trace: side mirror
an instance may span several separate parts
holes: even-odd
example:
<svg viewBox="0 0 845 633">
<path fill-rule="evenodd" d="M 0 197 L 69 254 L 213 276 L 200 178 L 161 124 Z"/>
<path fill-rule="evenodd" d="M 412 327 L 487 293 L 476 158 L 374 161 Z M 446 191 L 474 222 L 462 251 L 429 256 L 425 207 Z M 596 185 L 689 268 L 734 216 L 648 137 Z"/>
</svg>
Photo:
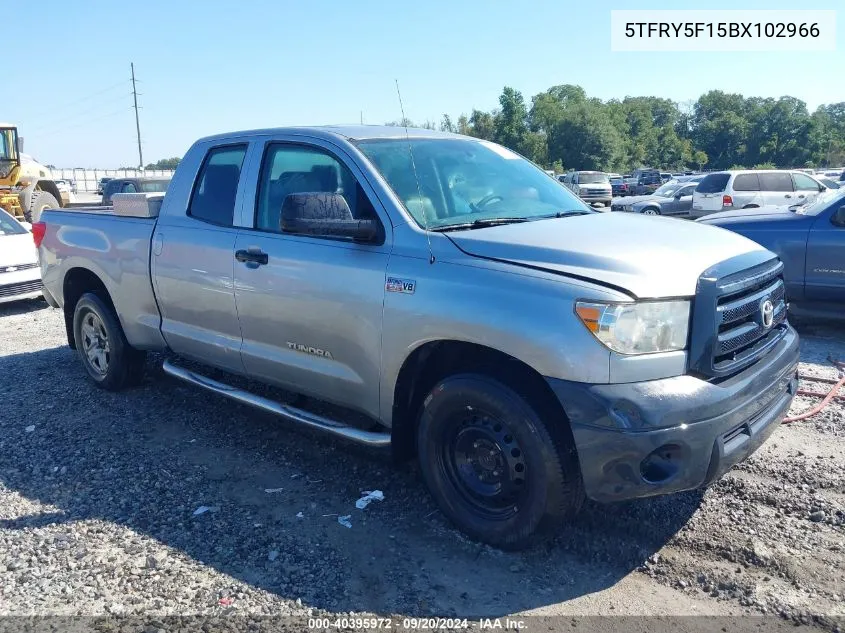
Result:
<svg viewBox="0 0 845 633">
<path fill-rule="evenodd" d="M 680 193 L 677 193 L 673 195 L 676 200 L 680 200 L 682 198 L 682 194 Z"/>
<path fill-rule="evenodd" d="M 347 202 L 341 194 L 332 193 L 308 192 L 289 194 L 285 199 L 282 205 L 280 221 L 280 228 L 283 232 L 310 236 L 351 238 L 356 241 L 368 242 L 376 240 L 379 234 L 379 224 L 373 219 L 354 219 Z"/>
<path fill-rule="evenodd" d="M 831 223 L 837 226 L 841 227 L 845 227 L 845 206 L 840 206 L 833 214 L 831 218 Z"/>
</svg>

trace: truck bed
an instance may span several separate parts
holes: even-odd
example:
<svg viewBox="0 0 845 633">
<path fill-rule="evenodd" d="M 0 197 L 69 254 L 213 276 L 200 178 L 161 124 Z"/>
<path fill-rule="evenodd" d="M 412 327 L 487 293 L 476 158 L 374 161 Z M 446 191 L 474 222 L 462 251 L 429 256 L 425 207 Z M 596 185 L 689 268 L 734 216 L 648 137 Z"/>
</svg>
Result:
<svg viewBox="0 0 845 633">
<path fill-rule="evenodd" d="M 60 305 L 74 294 L 68 291 L 81 276 L 94 274 L 100 279 L 113 299 L 126 336 L 134 346 L 144 349 L 164 349 L 165 345 L 160 333 L 160 316 L 154 296 L 150 276 L 150 245 L 156 217 L 130 217 L 118 215 L 112 207 L 88 207 L 64 210 L 45 210 L 40 219 L 47 227 L 42 243 L 41 267 L 44 287 L 52 303 Z"/>
</svg>

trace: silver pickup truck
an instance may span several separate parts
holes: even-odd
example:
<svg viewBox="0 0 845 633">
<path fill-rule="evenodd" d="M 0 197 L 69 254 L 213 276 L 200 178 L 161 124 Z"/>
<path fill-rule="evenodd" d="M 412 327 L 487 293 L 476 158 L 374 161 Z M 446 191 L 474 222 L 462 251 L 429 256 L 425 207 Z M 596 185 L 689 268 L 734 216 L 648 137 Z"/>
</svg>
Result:
<svg viewBox="0 0 845 633">
<path fill-rule="evenodd" d="M 64 311 L 68 339 L 90 378 L 105 389 L 120 389 L 142 381 L 146 351 L 165 352 L 164 372 L 189 383 L 334 435 L 373 446 L 390 446 L 398 457 L 417 457 L 424 480 L 443 512 L 466 534 L 500 547 L 518 548 L 576 513 L 585 497 L 604 502 L 675 492 L 707 485 L 757 448 L 773 431 L 788 409 L 795 390 L 799 339 L 787 321 L 781 262 L 769 251 L 743 237 L 721 229 L 669 219 L 595 212 L 531 163 L 503 147 L 481 140 L 428 131 L 373 127 L 279 128 L 202 138 L 184 156 L 166 194 L 116 195 L 114 210 L 49 210 L 34 228 L 47 300 Z M 242 389 L 219 375 L 243 375 L 357 413 L 329 418 Z M 216 379 L 200 372 L 203 365 L 216 369 Z"/>
</svg>

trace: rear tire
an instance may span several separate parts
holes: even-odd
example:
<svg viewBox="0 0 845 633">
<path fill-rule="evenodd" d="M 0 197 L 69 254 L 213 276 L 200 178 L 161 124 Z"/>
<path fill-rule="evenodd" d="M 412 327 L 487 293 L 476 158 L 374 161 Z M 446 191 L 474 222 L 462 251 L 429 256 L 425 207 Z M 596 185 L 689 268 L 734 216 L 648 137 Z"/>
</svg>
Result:
<svg viewBox="0 0 845 633">
<path fill-rule="evenodd" d="M 473 538 L 504 549 L 521 549 L 579 510 L 584 496 L 576 450 L 568 429 L 558 429 L 548 425 L 524 398 L 498 381 L 481 374 L 460 374 L 443 379 L 433 388 L 424 401 L 418 428 L 417 441 L 420 466 L 427 486 L 441 510 L 460 529 Z M 562 419 L 555 423 L 563 425 L 567 422 Z"/>
<path fill-rule="evenodd" d="M 32 194 L 30 201 L 29 209 L 24 212 L 25 220 L 30 223 L 39 222 L 42 211 L 46 209 L 59 209 L 61 206 L 54 196 L 48 192 L 40 190 L 35 190 Z"/>
<path fill-rule="evenodd" d="M 73 330 L 77 351 L 86 371 L 97 386 L 110 391 L 116 391 L 142 383 L 146 356 L 145 352 L 133 348 L 127 341 L 113 309 L 97 295 L 92 293 L 85 293 L 78 301 L 74 311 Z"/>
</svg>

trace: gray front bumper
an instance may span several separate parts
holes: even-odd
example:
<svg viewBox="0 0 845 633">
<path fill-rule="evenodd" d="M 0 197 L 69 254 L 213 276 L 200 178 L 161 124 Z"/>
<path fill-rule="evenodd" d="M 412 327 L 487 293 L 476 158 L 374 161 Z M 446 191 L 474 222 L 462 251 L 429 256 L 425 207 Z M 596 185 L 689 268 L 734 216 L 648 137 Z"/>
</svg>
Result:
<svg viewBox="0 0 845 633">
<path fill-rule="evenodd" d="M 591 385 L 547 378 L 568 416 L 577 449 L 586 495 L 593 500 L 605 502 L 677 492 L 707 485 L 756 450 L 771 434 L 786 414 L 797 388 L 798 335 L 791 329 L 772 351 L 749 368 L 721 382 L 708 382 L 693 376 L 683 376 L 646 382 L 611 385 Z"/>
</svg>

